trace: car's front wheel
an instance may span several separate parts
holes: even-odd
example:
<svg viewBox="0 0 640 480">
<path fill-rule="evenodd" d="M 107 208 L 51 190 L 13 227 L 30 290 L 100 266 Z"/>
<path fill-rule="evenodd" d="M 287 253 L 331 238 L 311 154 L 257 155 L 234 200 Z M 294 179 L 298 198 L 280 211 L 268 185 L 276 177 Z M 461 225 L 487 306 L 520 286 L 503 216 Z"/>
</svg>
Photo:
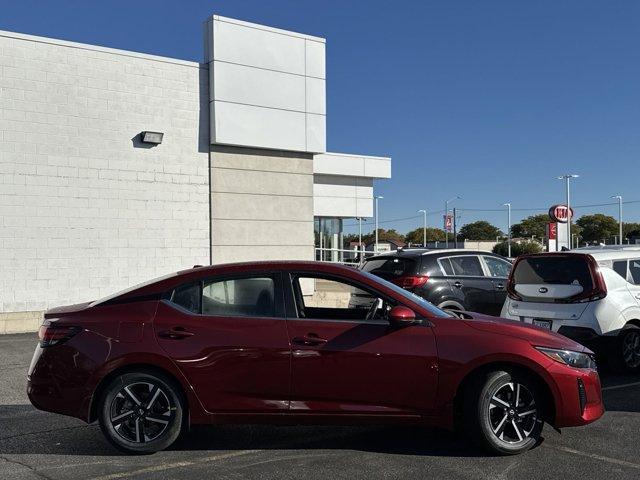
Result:
<svg viewBox="0 0 640 480">
<path fill-rule="evenodd" d="M 523 452 L 533 447 L 539 440 L 543 426 L 543 399 L 535 382 L 528 375 L 505 371 L 494 371 L 477 378 L 466 392 L 465 397 L 464 422 L 472 438 L 478 445 L 494 454 L 511 455 Z"/>
<path fill-rule="evenodd" d="M 101 429 L 108 440 L 117 448 L 128 453 L 147 454 L 162 450 L 170 446 L 178 438 L 182 427 L 184 407 L 178 391 L 171 381 L 159 375 L 140 372 L 122 374 L 111 381 L 104 390 L 99 404 L 99 421 Z"/>
</svg>

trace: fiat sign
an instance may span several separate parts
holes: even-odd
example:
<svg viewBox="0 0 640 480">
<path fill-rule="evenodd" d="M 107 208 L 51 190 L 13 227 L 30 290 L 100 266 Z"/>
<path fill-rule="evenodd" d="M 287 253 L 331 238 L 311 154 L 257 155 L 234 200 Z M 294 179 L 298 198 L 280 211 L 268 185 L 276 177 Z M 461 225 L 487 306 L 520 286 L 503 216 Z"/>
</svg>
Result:
<svg viewBox="0 0 640 480">
<path fill-rule="evenodd" d="M 569 217 L 573 218 L 573 209 L 568 209 L 566 205 L 553 205 L 549 210 L 549 216 L 553 221 L 563 223 L 567 223 Z"/>
</svg>

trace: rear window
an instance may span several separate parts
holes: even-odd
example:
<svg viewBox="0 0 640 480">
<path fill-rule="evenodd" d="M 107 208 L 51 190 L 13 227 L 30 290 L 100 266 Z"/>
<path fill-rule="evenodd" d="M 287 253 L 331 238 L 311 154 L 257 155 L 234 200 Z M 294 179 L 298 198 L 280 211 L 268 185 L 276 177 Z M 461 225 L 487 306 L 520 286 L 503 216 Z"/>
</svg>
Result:
<svg viewBox="0 0 640 480">
<path fill-rule="evenodd" d="M 586 259 L 579 256 L 559 256 L 551 255 L 549 256 L 543 256 L 526 258 L 518 262 L 513 275 L 514 284 L 544 284 L 567 285 L 581 285 L 585 291 L 593 288 L 591 274 Z"/>
<path fill-rule="evenodd" d="M 385 258 L 374 258 L 366 261 L 362 268 L 363 271 L 368 272 L 386 279 L 392 278 L 396 278 L 409 275 L 414 275 L 417 270 L 417 263 L 414 259 L 399 257 L 387 257 Z"/>
</svg>

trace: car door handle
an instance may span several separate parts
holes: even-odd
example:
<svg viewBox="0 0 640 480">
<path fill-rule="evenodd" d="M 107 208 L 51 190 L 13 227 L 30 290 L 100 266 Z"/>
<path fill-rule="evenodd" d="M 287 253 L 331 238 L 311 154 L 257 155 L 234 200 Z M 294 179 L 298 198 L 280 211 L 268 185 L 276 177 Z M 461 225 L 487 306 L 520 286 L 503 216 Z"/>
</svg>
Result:
<svg viewBox="0 0 640 480">
<path fill-rule="evenodd" d="M 310 333 L 301 337 L 296 337 L 292 339 L 292 343 L 298 345 L 310 346 L 314 346 L 321 345 L 327 343 L 327 340 L 319 337 L 317 334 Z"/>
<path fill-rule="evenodd" d="M 502 283 L 498 283 L 496 286 L 497 291 L 498 290 L 502 290 L 504 289 L 504 285 Z"/>
<path fill-rule="evenodd" d="M 453 286 L 457 288 L 460 288 L 464 285 L 461 282 L 457 281 L 455 282 L 454 282 Z"/>
<path fill-rule="evenodd" d="M 174 327 L 169 330 L 159 332 L 158 336 L 162 338 L 176 340 L 187 338 L 193 336 L 195 333 L 187 331 L 182 327 Z"/>
</svg>

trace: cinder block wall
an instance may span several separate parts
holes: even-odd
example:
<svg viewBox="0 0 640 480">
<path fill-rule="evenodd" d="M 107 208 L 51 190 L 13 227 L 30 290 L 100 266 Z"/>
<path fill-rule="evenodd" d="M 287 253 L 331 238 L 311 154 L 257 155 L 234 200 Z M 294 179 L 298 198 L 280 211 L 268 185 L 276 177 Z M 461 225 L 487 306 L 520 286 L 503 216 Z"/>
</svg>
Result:
<svg viewBox="0 0 640 480">
<path fill-rule="evenodd" d="M 16 315 L 7 312 L 35 312 L 57 305 L 91 300 L 145 280 L 198 263 L 209 263 L 208 71 L 207 65 L 4 32 L 0 32 L 0 322 L 18 322 Z M 135 137 L 144 130 L 165 132 L 163 145 L 146 149 Z M 26 321 L 35 315 L 25 314 Z"/>
<path fill-rule="evenodd" d="M 310 260 L 314 259 L 313 208 L 313 159 L 311 154 L 236 147 L 212 146 L 211 159 L 212 248 L 213 264 L 239 261 L 280 259 L 299 260 Z"/>
</svg>

